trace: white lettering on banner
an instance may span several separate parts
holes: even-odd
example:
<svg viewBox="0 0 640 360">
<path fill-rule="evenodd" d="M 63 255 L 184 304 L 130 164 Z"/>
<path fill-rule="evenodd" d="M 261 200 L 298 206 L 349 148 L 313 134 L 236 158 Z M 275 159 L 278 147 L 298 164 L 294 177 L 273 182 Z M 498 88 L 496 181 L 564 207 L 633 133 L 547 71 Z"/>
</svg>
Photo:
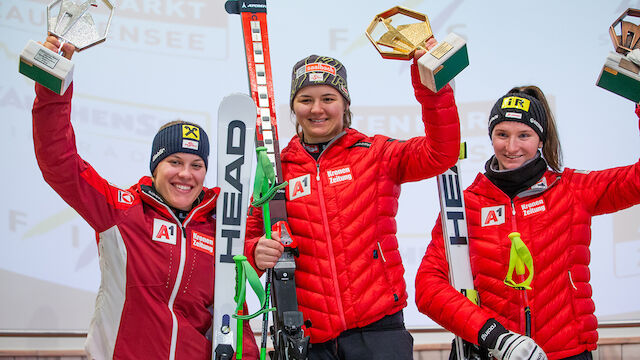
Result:
<svg viewBox="0 0 640 360">
<path fill-rule="evenodd" d="M 125 16 L 129 17 L 134 14 L 143 19 L 147 17 L 160 22 L 164 17 L 171 18 L 175 18 L 174 21 L 183 19 L 187 19 L 193 21 L 202 19 L 212 11 L 213 4 L 207 10 L 205 1 L 181 0 L 121 0 L 117 9 L 119 13 L 122 12 Z"/>
<path fill-rule="evenodd" d="M 329 170 L 327 171 L 327 175 L 329 182 L 330 185 L 336 184 L 341 182 L 354 180 L 349 167 L 344 167 L 346 168 L 342 168 L 333 170 Z"/>
<path fill-rule="evenodd" d="M 481 208 L 481 227 L 490 226 L 504 224 L 505 222 L 505 208 L 504 204 L 499 206 Z"/>
<path fill-rule="evenodd" d="M 288 180 L 288 189 L 287 193 L 290 201 L 301 197 L 306 196 L 311 194 L 310 179 L 310 173 L 302 176 Z"/>
<path fill-rule="evenodd" d="M 527 216 L 540 212 L 546 211 L 546 209 L 543 198 L 535 201 L 521 205 L 521 208 L 523 212 L 523 216 Z"/>
<path fill-rule="evenodd" d="M 161 242 L 176 245 L 177 233 L 177 225 L 174 223 L 159 219 L 154 219 L 152 238 L 153 241 Z"/>
</svg>

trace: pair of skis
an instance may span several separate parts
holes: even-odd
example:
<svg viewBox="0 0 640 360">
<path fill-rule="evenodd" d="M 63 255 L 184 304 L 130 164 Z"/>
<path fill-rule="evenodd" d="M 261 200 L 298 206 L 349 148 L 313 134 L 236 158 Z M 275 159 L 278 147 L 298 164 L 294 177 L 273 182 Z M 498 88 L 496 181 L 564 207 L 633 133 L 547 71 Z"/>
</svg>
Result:
<svg viewBox="0 0 640 360">
<path fill-rule="evenodd" d="M 217 213 L 215 294 L 213 328 L 213 360 L 230 360 L 234 353 L 234 337 L 241 328 L 241 321 L 233 321 L 236 304 L 231 298 L 235 285 L 229 279 L 236 274 L 232 257 L 243 253 L 248 198 L 249 176 L 253 154 L 250 144 L 255 124 L 255 143 L 257 147 L 264 147 L 263 153 L 272 168 L 274 176 L 274 185 L 283 183 L 277 128 L 266 19 L 266 0 L 228 0 L 224 7 L 229 14 L 241 14 L 251 96 L 233 95 L 224 99 L 219 111 L 218 128 L 218 182 L 221 189 Z M 294 278 L 296 249 L 288 229 L 284 189 L 280 186 L 269 201 L 270 213 L 268 227 L 273 224 L 280 229 L 281 241 L 285 247 L 285 251 L 273 269 L 267 269 L 267 294 L 271 293 L 273 304 L 275 308 L 273 325 L 270 330 L 274 349 L 269 355 L 272 360 L 306 359 L 309 338 L 304 336 L 302 314 L 298 309 Z M 265 357 L 268 316 L 265 311 L 261 360 Z M 235 318 L 247 317 L 240 311 L 236 311 Z M 236 346 L 237 358 L 241 358 L 241 348 Z"/>
</svg>

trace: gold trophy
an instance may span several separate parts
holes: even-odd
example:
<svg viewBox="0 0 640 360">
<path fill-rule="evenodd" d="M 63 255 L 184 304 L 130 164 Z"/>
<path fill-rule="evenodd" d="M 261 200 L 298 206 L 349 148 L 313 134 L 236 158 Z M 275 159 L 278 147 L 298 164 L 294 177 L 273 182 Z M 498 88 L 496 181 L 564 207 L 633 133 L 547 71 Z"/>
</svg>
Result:
<svg viewBox="0 0 640 360">
<path fill-rule="evenodd" d="M 75 46 L 78 52 L 105 41 L 113 14 L 114 7 L 109 0 L 101 0 L 103 6 L 98 6 L 97 0 L 85 0 L 81 2 L 74 0 L 56 0 L 47 5 L 47 29 L 49 33 L 58 37 L 63 45 L 68 42 Z M 74 67 L 71 61 L 62 56 L 62 52 L 54 52 L 32 40 L 31 39 L 20 55 L 19 72 L 55 92 L 61 95 L 65 92 L 72 80 Z M 98 31 L 97 24 L 104 24 L 104 31 Z M 58 9 L 57 15 L 52 14 Z M 94 18 L 99 19 L 99 23 Z"/>
<path fill-rule="evenodd" d="M 407 60 L 412 58 L 414 53 L 417 49 L 425 49 L 426 42 L 433 37 L 431 28 L 427 16 L 418 12 L 400 6 L 396 6 L 375 16 L 373 20 L 365 32 L 367 36 L 383 58 Z M 466 67 L 469 65 L 466 41 L 452 32 L 441 42 L 418 60 L 421 82 L 432 91 L 437 92 Z"/>
<path fill-rule="evenodd" d="M 637 24 L 640 22 L 640 10 L 628 8 L 610 27 L 609 32 L 614 46 L 615 52 L 611 52 L 607 58 L 596 84 L 596 85 L 635 102 L 640 102 L 640 25 Z"/>
</svg>

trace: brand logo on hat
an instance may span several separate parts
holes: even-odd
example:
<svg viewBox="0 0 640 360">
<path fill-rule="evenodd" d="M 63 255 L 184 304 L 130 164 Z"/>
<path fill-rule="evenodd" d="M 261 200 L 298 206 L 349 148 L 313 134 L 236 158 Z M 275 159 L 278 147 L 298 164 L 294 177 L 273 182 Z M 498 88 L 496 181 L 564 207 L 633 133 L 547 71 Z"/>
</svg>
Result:
<svg viewBox="0 0 640 360">
<path fill-rule="evenodd" d="M 505 114 L 505 118 L 511 118 L 518 119 L 522 119 L 522 114 L 517 112 L 506 112 Z"/>
<path fill-rule="evenodd" d="M 200 142 L 187 139 L 183 139 L 182 147 L 188 149 L 195 150 L 197 151 L 199 147 L 199 143 Z"/>
<path fill-rule="evenodd" d="M 335 67 L 327 64 L 321 63 L 310 63 L 312 64 L 307 64 L 301 67 L 296 70 L 296 78 L 300 77 L 307 73 L 314 72 L 324 72 L 329 73 L 335 76 L 337 72 Z"/>
<path fill-rule="evenodd" d="M 528 112 L 529 110 L 530 104 L 530 100 L 520 97 L 515 96 L 511 96 L 509 97 L 505 97 L 502 102 L 501 108 L 503 109 L 508 108 L 513 108 L 522 110 Z"/>
<path fill-rule="evenodd" d="M 316 82 L 322 82 L 324 79 L 324 75 L 320 73 L 310 73 L 309 76 L 309 81 Z"/>
<path fill-rule="evenodd" d="M 199 128 L 197 126 L 193 126 L 185 124 L 183 124 L 182 127 L 182 134 L 183 138 L 187 139 L 200 140 Z"/>
<path fill-rule="evenodd" d="M 160 149 L 156 152 L 157 153 L 153 155 L 152 160 L 154 162 L 155 162 L 157 158 L 165 152 L 165 148 L 164 147 Z"/>
<path fill-rule="evenodd" d="M 542 134 L 544 132 L 543 128 L 539 122 L 532 118 L 529 121 L 537 127 Z"/>
</svg>

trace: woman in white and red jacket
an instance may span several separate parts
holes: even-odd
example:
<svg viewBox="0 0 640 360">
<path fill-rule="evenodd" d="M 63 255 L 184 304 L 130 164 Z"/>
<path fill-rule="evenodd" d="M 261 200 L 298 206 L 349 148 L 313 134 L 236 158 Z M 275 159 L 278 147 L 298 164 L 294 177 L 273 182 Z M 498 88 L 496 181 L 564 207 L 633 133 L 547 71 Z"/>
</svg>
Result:
<svg viewBox="0 0 640 360">
<path fill-rule="evenodd" d="M 305 319 L 311 321 L 309 359 L 412 359 L 412 339 L 404 326 L 402 310 L 407 305 L 407 294 L 403 277 L 404 270 L 398 248 L 396 218 L 401 183 L 421 180 L 437 175 L 455 164 L 459 151 L 459 121 L 452 89 L 448 85 L 436 94 L 421 85 L 416 64 L 411 65 L 411 74 L 416 97 L 421 104 L 425 135 L 402 141 L 379 135 L 371 137 L 350 128 L 350 98 L 347 89 L 346 70 L 340 62 L 330 57 L 312 55 L 294 64 L 292 78 L 291 107 L 296 117 L 297 134 L 281 154 L 284 180 L 288 181 L 286 208 L 292 235 L 297 241 L 300 254 L 296 259 L 296 283 L 299 308 Z M 255 262 L 259 269 L 271 268 L 284 250 L 279 241 L 265 239 L 260 210 L 253 208 L 248 223 L 247 240 L 254 236 Z"/>
<path fill-rule="evenodd" d="M 159 130 L 153 141 L 150 164 L 151 176 L 143 176 L 138 183 L 128 189 L 121 189 L 111 185 L 77 154 L 74 134 L 70 119 L 73 84 L 62 97 L 37 84 L 33 113 L 33 133 L 36 156 L 45 181 L 96 230 L 100 258 L 101 282 L 85 347 L 90 359 L 211 359 L 212 345 L 206 334 L 211 329 L 214 286 L 215 206 L 219 188 L 203 188 L 209 152 L 208 136 L 199 125 L 179 121 L 168 123 Z M 244 358 L 257 359 L 257 345 L 247 322 L 244 331 Z M 56 52 L 60 44 L 56 37 L 49 36 L 44 46 Z M 63 49 L 65 57 L 71 58 L 74 48 L 67 43 Z"/>
<path fill-rule="evenodd" d="M 478 174 L 475 180 L 464 192 L 468 222 L 470 258 L 475 287 L 479 291 L 480 307 L 473 304 L 449 284 L 448 271 L 440 221 L 433 227 L 432 238 L 416 276 L 416 300 L 419 310 L 467 341 L 480 345 L 498 359 L 527 359 L 533 354 L 544 359 L 544 352 L 551 359 L 590 359 L 598 338 L 589 270 L 591 233 L 590 226 L 592 216 L 618 211 L 640 203 L 640 162 L 629 166 L 596 171 L 585 171 L 566 168 L 562 170 L 560 145 L 553 116 L 542 91 L 533 85 L 513 89 L 494 104 L 489 121 L 489 132 L 495 154 L 487 161 L 484 174 Z M 511 244 L 508 235 L 512 232 L 519 232 L 533 259 L 534 276 L 529 290 L 525 291 L 506 286 L 504 280 L 508 272 Z M 523 310 L 527 301 L 531 310 L 531 336 L 525 337 L 526 318 Z"/>
</svg>

